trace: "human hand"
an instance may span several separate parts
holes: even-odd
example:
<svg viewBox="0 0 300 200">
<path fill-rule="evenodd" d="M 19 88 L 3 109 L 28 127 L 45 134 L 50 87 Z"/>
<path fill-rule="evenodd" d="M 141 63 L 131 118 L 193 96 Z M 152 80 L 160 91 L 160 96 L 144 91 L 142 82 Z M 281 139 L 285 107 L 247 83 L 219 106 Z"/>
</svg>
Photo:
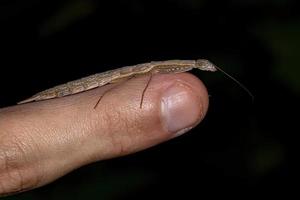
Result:
<svg viewBox="0 0 300 200">
<path fill-rule="evenodd" d="M 116 86 L 112 84 L 82 93 L 61 98 L 4 108 L 0 110 L 0 196 L 17 192 L 29 190 L 46 184 L 81 166 L 94 162 L 133 153 L 147 148 L 182 134 L 198 124 L 206 114 L 208 107 L 208 95 L 205 87 L 201 81 L 191 74 L 185 73 L 178 74 L 154 74 L 149 86 L 146 91 L 142 109 L 140 109 L 140 102 L 141 94 L 148 80 L 145 76 L 133 78 Z M 96 109 L 92 109 L 99 98 L 106 90 L 110 90 L 104 96 Z"/>
</svg>

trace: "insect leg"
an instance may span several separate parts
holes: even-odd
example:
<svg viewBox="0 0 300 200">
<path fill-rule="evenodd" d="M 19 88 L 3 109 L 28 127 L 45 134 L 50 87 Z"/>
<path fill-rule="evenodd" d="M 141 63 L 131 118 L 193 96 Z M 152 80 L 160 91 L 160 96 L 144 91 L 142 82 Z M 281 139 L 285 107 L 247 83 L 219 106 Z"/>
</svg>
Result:
<svg viewBox="0 0 300 200">
<path fill-rule="evenodd" d="M 140 106 L 141 109 L 143 104 L 145 93 L 152 79 L 152 73 L 150 73 L 149 76 L 149 78 L 145 87 L 143 90 L 141 97 Z M 96 109 L 98 105 L 106 93 L 110 91 L 117 86 L 119 85 L 117 85 L 105 91 L 99 98 L 97 102 L 94 107 L 94 109 Z M 130 77 L 127 79 L 125 80 L 128 80 L 134 77 L 136 77 L 135 75 L 131 77 Z"/>
<path fill-rule="evenodd" d="M 94 107 L 94 109 L 96 109 L 98 105 L 106 93 L 110 91 L 119 85 L 120 84 L 116 84 L 116 85 L 109 89 L 104 92 L 99 98 L 97 102 Z M 111 81 L 108 83 L 118 83 L 122 82 L 127 81 L 134 77 L 135 76 L 132 76 L 128 77 L 124 77 L 124 78 Z"/>
<path fill-rule="evenodd" d="M 97 102 L 94 107 L 95 110 L 96 108 L 105 94 L 113 88 L 109 88 L 111 89 L 106 90 L 99 98 Z"/>
<path fill-rule="evenodd" d="M 150 73 L 150 75 L 146 85 L 144 89 L 143 90 L 140 103 L 140 110 L 142 107 L 143 102 L 145 94 L 145 93 L 152 79 L 152 73 Z"/>
</svg>

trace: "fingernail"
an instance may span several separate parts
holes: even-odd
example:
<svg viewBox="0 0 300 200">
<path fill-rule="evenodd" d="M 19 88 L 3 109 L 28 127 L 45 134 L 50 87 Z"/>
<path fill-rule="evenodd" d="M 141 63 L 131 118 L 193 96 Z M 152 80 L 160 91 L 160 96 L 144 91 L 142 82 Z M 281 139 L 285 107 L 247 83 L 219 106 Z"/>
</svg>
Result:
<svg viewBox="0 0 300 200">
<path fill-rule="evenodd" d="M 196 125 L 203 116 L 202 109 L 201 99 L 199 99 L 193 91 L 191 87 L 182 83 L 176 83 L 165 91 L 162 97 L 161 106 L 163 121 L 164 125 L 168 132 L 173 133 L 175 137 L 181 135 L 189 130 Z"/>
</svg>

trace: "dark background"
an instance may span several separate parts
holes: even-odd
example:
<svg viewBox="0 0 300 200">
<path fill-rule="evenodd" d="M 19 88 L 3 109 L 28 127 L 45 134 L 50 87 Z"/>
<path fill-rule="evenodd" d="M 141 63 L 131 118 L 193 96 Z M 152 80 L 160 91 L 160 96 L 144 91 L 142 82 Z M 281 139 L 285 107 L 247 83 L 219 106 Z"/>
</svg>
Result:
<svg viewBox="0 0 300 200">
<path fill-rule="evenodd" d="M 253 93 L 255 97 L 254 101 L 235 83 L 220 73 L 193 72 L 207 84 L 210 96 L 210 108 L 207 116 L 201 124 L 184 136 L 130 156 L 96 163 L 83 167 L 44 187 L 4 199 L 81 199 L 85 198 L 114 199 L 143 199 L 172 198 L 199 199 L 206 196 L 213 197 L 239 197 L 243 199 L 250 196 L 258 197 L 258 192 L 267 195 L 290 195 L 300 185 L 293 182 L 295 175 L 292 169 L 293 161 L 299 159 L 296 152 L 299 105 L 300 83 L 299 53 L 300 47 L 300 22 L 299 1 L 285 0 L 222 0 L 167 0 L 153 1 L 131 0 L 110 0 L 106 1 L 86 0 L 0 0 L 0 7 L 0 107 L 9 106 L 39 91 L 58 84 L 91 74 L 118 67 L 156 60 L 207 58 L 243 82 Z"/>
</svg>

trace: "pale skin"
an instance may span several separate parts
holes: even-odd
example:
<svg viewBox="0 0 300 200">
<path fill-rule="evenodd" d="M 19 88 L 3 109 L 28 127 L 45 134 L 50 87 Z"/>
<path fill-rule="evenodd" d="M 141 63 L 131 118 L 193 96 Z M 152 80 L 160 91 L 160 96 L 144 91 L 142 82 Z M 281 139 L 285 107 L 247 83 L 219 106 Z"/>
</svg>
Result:
<svg viewBox="0 0 300 200">
<path fill-rule="evenodd" d="M 55 180 L 73 170 L 87 164 L 133 153 L 153 146 L 183 134 L 196 125 L 204 118 L 208 108 L 208 96 L 206 88 L 199 79 L 189 73 L 180 73 L 176 74 L 154 74 L 143 99 L 143 109 L 140 108 L 141 93 L 149 79 L 147 75 L 134 77 L 124 82 L 114 83 L 91 90 L 73 95 L 9 107 L 0 109 L 0 194 L 3 195 L 33 189 L 44 185 Z M 97 108 L 93 109 L 95 104 L 104 93 L 105 94 Z"/>
</svg>

